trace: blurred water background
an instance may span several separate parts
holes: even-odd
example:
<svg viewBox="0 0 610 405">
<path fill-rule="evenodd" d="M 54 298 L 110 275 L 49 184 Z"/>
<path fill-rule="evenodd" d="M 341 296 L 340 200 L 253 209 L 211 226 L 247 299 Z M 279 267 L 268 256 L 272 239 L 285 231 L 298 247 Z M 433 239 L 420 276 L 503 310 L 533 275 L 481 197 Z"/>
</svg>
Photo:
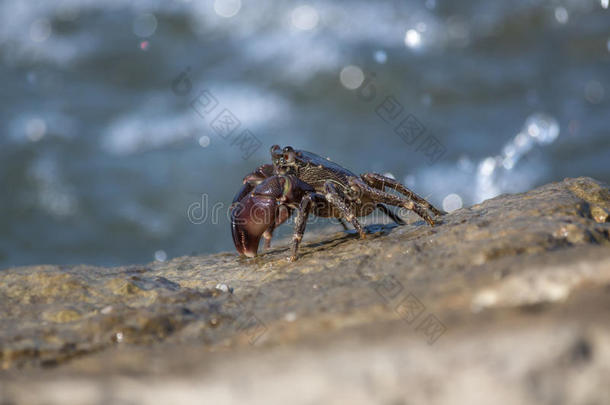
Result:
<svg viewBox="0 0 610 405">
<path fill-rule="evenodd" d="M 51 2 L 30 0 L 0 2 L 0 62 L 2 97 L 0 104 L 0 267 L 40 263 L 59 264 L 88 263 L 106 265 L 138 263 L 190 254 L 233 250 L 226 210 L 244 175 L 269 159 L 269 145 L 290 145 L 325 155 L 355 171 L 389 173 L 448 211 L 503 193 L 523 191 L 547 182 L 584 175 L 610 182 L 610 13 L 607 0 L 423 1 L 250 1 L 60 0 Z M 212 121 L 225 107 L 241 125 L 227 138 L 213 129 Z M 389 97 L 400 104 L 401 115 L 392 122 L 377 108 Z M 202 114 L 191 103 L 205 91 L 206 99 L 219 103 L 211 114 Z M 409 115 L 416 120 L 407 138 L 395 132 L 396 124 Z M 237 137 L 245 128 L 261 146 L 245 148 Z M 436 156 L 409 138 L 436 140 Z"/>
</svg>

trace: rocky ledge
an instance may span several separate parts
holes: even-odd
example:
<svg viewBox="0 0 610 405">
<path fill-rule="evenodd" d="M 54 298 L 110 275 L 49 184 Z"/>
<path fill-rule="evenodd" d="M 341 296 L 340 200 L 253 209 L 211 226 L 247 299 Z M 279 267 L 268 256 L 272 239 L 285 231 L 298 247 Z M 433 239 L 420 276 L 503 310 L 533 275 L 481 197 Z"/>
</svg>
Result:
<svg viewBox="0 0 610 405">
<path fill-rule="evenodd" d="M 408 226 L 369 226 L 370 237 L 360 241 L 352 232 L 307 232 L 298 262 L 288 263 L 285 243 L 254 259 L 240 259 L 233 253 L 178 258 L 164 263 L 110 268 L 87 266 L 36 266 L 0 270 L 0 404 L 163 403 L 336 403 L 369 404 L 453 403 L 512 404 L 605 403 L 610 396 L 610 188 L 590 178 L 576 178 L 546 185 L 523 194 L 505 195 L 447 214 L 434 229 L 414 217 Z"/>
</svg>

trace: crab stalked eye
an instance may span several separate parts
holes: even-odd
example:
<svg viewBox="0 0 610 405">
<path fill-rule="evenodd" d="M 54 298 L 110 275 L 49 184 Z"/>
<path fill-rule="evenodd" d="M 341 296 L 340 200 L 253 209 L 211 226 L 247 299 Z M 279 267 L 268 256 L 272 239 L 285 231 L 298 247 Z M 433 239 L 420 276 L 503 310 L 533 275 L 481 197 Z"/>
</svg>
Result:
<svg viewBox="0 0 610 405">
<path fill-rule="evenodd" d="M 273 145 L 270 149 L 271 156 L 273 161 L 276 162 L 282 157 L 282 153 L 281 149 L 279 145 Z"/>
<path fill-rule="evenodd" d="M 295 152 L 293 148 L 289 146 L 288 146 L 283 149 L 283 158 L 286 163 L 293 163 L 295 160 Z"/>
</svg>

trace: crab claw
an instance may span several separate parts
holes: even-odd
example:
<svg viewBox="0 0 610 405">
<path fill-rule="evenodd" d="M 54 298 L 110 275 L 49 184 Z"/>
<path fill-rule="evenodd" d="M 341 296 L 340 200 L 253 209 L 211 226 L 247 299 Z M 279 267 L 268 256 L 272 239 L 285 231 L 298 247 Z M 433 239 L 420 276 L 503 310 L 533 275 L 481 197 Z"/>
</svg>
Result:
<svg viewBox="0 0 610 405">
<path fill-rule="evenodd" d="M 238 252 L 249 257 L 256 256 L 258 246 L 260 238 L 269 227 L 266 222 L 274 223 L 275 219 L 275 201 L 259 196 L 255 196 L 253 192 L 257 185 L 245 181 L 244 184 L 235 196 L 231 205 L 231 227 L 234 244 Z M 286 215 L 280 215 L 281 217 L 286 217 Z M 285 218 L 281 222 L 285 221 Z"/>
<path fill-rule="evenodd" d="M 275 214 L 277 206 L 275 200 L 249 195 L 241 200 L 233 209 L 231 213 L 231 228 L 234 243 L 238 253 L 251 257 L 256 256 L 258 249 L 260 239 L 263 234 L 275 221 Z"/>
<path fill-rule="evenodd" d="M 234 244 L 238 253 L 251 257 L 256 256 L 260 239 L 264 232 L 276 223 L 276 219 L 277 209 L 280 204 L 278 200 L 283 196 L 284 186 L 287 180 L 280 176 L 273 176 L 264 180 L 249 192 L 246 184 L 236 196 L 239 201 L 233 205 L 231 212 L 231 227 Z"/>
<path fill-rule="evenodd" d="M 271 230 L 288 219 L 294 207 L 302 198 L 305 193 L 315 191 L 312 187 L 302 182 L 294 176 L 274 175 L 267 178 L 254 187 L 248 184 L 244 185 L 236 197 L 231 209 L 231 228 L 234 244 L 238 253 L 251 257 L 256 256 L 260 240 L 266 230 Z M 283 207 L 287 209 L 278 209 Z"/>
</svg>

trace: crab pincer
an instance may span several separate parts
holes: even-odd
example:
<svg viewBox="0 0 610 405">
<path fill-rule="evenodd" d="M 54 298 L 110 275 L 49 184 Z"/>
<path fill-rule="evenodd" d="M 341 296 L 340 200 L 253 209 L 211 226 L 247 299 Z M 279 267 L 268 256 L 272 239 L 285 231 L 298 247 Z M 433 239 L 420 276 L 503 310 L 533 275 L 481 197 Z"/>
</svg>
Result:
<svg viewBox="0 0 610 405">
<path fill-rule="evenodd" d="M 265 179 L 244 194 L 244 188 L 249 188 L 247 183 L 237 195 L 231 209 L 231 227 L 234 244 L 239 253 L 249 257 L 256 256 L 260 239 L 266 232 L 271 233 L 274 228 L 288 219 L 292 211 L 306 193 L 314 192 L 313 188 L 292 175 L 273 175 Z"/>
</svg>

